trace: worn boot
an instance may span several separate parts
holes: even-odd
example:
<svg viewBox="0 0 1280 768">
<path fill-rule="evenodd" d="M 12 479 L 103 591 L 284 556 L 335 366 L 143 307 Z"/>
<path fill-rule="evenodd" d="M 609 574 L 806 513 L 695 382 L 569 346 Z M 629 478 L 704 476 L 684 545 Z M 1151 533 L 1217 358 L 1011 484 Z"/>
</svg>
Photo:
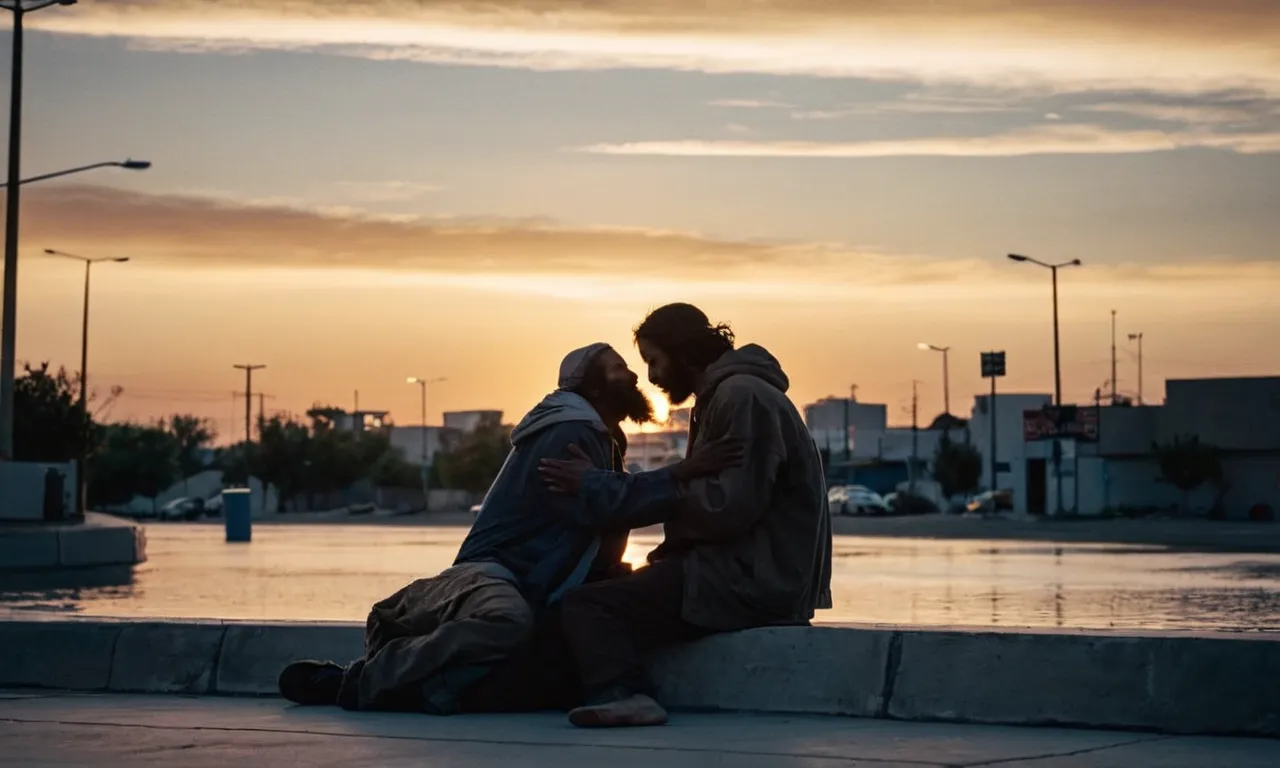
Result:
<svg viewBox="0 0 1280 768">
<path fill-rule="evenodd" d="M 569 720 L 575 726 L 585 728 L 637 727 L 664 725 L 667 721 L 667 712 L 661 705 L 648 695 L 634 694 L 603 703 L 584 706 L 572 710 L 569 714 Z"/>
<path fill-rule="evenodd" d="M 278 684 L 281 695 L 288 700 L 297 704 L 307 706 L 331 706 L 337 704 L 339 691 L 343 680 L 344 668 L 334 662 L 305 660 L 289 664 L 281 673 L 278 679 Z"/>
</svg>

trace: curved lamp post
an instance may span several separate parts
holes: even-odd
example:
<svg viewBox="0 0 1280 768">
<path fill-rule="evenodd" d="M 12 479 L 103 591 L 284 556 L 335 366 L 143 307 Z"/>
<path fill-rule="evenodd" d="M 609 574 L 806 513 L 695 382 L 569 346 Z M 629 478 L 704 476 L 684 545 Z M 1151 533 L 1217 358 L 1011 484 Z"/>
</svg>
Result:
<svg viewBox="0 0 1280 768">
<path fill-rule="evenodd" d="M 949 364 L 948 359 L 950 347 L 942 347 L 927 343 L 922 342 L 917 345 L 920 350 L 939 352 L 943 357 L 944 395 L 944 413 L 950 416 L 949 399 Z"/>
<path fill-rule="evenodd" d="M 149 161 L 126 159 L 125 161 L 110 161 L 95 163 L 74 168 L 36 176 L 20 180 L 18 184 L 23 185 L 35 182 L 73 174 L 104 167 L 116 167 L 131 170 L 146 170 L 153 164 Z M 6 181 L 0 188 L 8 188 L 10 184 Z"/>
<path fill-rule="evenodd" d="M 13 13 L 12 52 L 9 128 L 6 215 L 4 255 L 3 309 L 0 318 L 0 442 L 0 460 L 10 460 L 13 455 L 14 384 L 16 355 L 16 295 L 17 289 L 19 190 L 20 186 L 22 75 L 23 51 L 23 19 L 26 14 L 57 4 L 65 6 L 74 4 L 76 0 L 2 0 L 0 8 Z"/>
</svg>

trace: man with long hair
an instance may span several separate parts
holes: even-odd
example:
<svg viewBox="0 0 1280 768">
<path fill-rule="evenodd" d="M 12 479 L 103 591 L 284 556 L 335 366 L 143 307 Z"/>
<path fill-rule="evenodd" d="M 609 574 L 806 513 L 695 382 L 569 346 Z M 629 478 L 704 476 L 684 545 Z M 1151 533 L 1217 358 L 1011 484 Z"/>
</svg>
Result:
<svg viewBox="0 0 1280 768">
<path fill-rule="evenodd" d="M 633 334 L 651 380 L 676 406 L 695 396 L 687 455 L 693 457 L 722 440 L 740 441 L 747 447 L 743 462 L 709 475 L 680 480 L 681 507 L 666 520 L 664 542 L 650 554 L 648 566 L 621 578 L 584 585 L 566 594 L 563 606 L 564 629 L 584 687 L 587 705 L 570 711 L 570 722 L 583 727 L 657 725 L 666 722 L 666 710 L 649 695 L 640 657 L 652 649 L 721 632 L 764 626 L 808 623 L 816 609 L 830 608 L 831 535 L 824 476 L 819 453 L 797 409 L 785 395 L 790 382 L 776 359 L 761 346 L 750 344 L 735 349 L 733 333 L 727 325 L 711 323 L 702 311 L 688 304 L 671 304 L 652 311 Z M 587 495 L 615 479 L 579 457 L 571 460 L 544 459 L 541 468 L 551 487 L 566 494 Z"/>
</svg>

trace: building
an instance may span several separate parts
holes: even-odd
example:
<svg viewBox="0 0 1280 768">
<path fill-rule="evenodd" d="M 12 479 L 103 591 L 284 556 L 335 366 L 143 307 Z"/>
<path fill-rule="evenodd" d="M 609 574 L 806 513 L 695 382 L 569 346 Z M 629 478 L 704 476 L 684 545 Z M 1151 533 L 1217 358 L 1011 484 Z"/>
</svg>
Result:
<svg viewBox="0 0 1280 768">
<path fill-rule="evenodd" d="M 626 465 L 630 472 L 653 470 L 670 465 L 684 458 L 688 443 L 688 430 L 665 430 L 656 432 L 634 433 L 627 435 Z"/>
<path fill-rule="evenodd" d="M 1044 483 L 1044 456 L 1037 453 L 1035 459 L 1029 459 L 1024 434 L 1024 414 L 1028 411 L 1037 411 L 1052 403 L 1052 398 L 1049 394 L 1027 393 L 997 393 L 994 399 L 989 395 L 980 395 L 976 397 L 968 427 L 968 442 L 982 454 L 983 466 L 979 487 L 986 490 L 1008 490 L 1012 491 L 1014 510 L 1020 512 L 1028 510 L 1028 476 L 1034 476 Z M 995 454 L 996 488 L 991 489 L 992 465 L 992 410 L 993 402 L 995 423 Z M 1030 491 L 1037 498 L 1045 498 L 1044 488 L 1036 487 Z"/>
<path fill-rule="evenodd" d="M 879 456 L 881 449 L 880 440 L 887 428 L 887 405 L 862 403 L 850 398 L 827 397 L 803 408 L 805 422 L 819 449 L 824 451 L 833 462 L 849 459 L 871 459 Z"/>
<path fill-rule="evenodd" d="M 391 446 L 398 450 L 405 461 L 416 466 L 421 466 L 424 462 L 424 450 L 426 466 L 431 466 L 440 452 L 448 450 L 464 432 L 449 427 L 429 426 L 395 426 L 388 429 Z"/>
<path fill-rule="evenodd" d="M 502 424 L 503 410 L 473 410 L 466 411 L 444 412 L 443 417 L 444 428 L 457 430 L 464 433 L 472 432 L 483 426 L 497 426 Z"/>
<path fill-rule="evenodd" d="M 1068 510 L 1087 515 L 1111 511 L 1142 510 L 1177 510 L 1186 502 L 1189 514 L 1204 515 L 1218 503 L 1227 518 L 1246 519 L 1255 507 L 1265 506 L 1280 512 L 1280 376 L 1268 377 L 1168 380 L 1163 406 L 1098 408 L 1098 441 L 1078 444 L 1063 488 Z M 1191 437 L 1217 449 L 1225 480 L 1222 490 L 1205 484 L 1183 499 L 1181 492 L 1163 479 L 1155 447 Z"/>
</svg>

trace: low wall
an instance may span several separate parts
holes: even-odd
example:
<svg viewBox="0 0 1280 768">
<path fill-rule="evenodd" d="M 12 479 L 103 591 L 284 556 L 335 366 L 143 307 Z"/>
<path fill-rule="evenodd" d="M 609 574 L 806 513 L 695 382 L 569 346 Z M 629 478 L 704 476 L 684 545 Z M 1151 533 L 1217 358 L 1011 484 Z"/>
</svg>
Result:
<svg viewBox="0 0 1280 768">
<path fill-rule="evenodd" d="M 0 527 L 0 570 L 27 570 L 137 564 L 146 561 L 145 529 L 134 522 L 103 514 L 88 512 L 83 522 L 32 524 Z"/>
<path fill-rule="evenodd" d="M 719 636 L 658 654 L 649 661 L 660 700 L 676 709 L 817 713 L 916 720 L 1038 725 L 1054 724 L 1183 733 L 1280 737 L 1280 639 L 1261 635 L 1162 633 L 1140 635 L 836 626 L 761 629 Z M 362 652 L 362 626 L 351 623 L 262 623 L 210 621 L 131 621 L 32 617 L 0 622 L 0 685 L 128 692 L 275 695 L 277 674 L 287 662 L 304 658 L 347 660 Z"/>
</svg>

